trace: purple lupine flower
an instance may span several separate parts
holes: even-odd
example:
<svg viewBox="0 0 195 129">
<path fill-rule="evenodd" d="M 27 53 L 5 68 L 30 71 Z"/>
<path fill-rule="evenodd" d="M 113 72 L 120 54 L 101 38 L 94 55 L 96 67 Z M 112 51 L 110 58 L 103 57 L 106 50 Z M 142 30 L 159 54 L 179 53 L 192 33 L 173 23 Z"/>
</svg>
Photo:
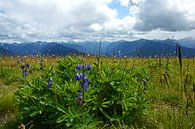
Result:
<svg viewBox="0 0 195 129">
<path fill-rule="evenodd" d="M 78 64 L 76 67 L 77 70 L 80 70 L 82 68 L 82 64 Z"/>
<path fill-rule="evenodd" d="M 80 75 L 80 79 L 81 79 L 85 78 L 85 74 L 84 76 L 81 72 L 79 75 Z"/>
<path fill-rule="evenodd" d="M 80 82 L 80 87 L 83 88 L 83 82 Z"/>
<path fill-rule="evenodd" d="M 23 70 L 23 75 L 21 76 L 27 76 L 27 70 Z"/>
<path fill-rule="evenodd" d="M 80 86 L 82 90 L 83 88 L 83 92 L 89 91 L 88 90 L 89 86 L 89 82 L 85 73 L 84 72 L 86 70 L 90 70 L 91 69 L 90 64 L 86 64 L 85 68 L 83 68 L 82 64 L 78 64 L 76 67 L 77 71 L 78 70 L 82 69 L 83 70 L 83 73 L 78 73 L 75 75 L 75 79 L 79 81 L 80 82 Z M 83 104 L 84 100 L 84 96 L 82 96 L 82 94 L 81 90 L 78 90 L 78 96 L 76 97 L 76 101 L 79 105 Z"/>
<path fill-rule="evenodd" d="M 89 87 L 88 83 L 85 83 L 83 87 L 84 90 L 87 91 Z"/>
<path fill-rule="evenodd" d="M 48 82 L 53 82 L 53 78 L 51 76 L 48 80 Z"/>
<path fill-rule="evenodd" d="M 53 84 L 52 85 L 53 79 L 51 76 L 49 79 L 48 77 L 48 88 L 52 88 Z"/>
<path fill-rule="evenodd" d="M 75 79 L 79 81 L 81 79 L 81 75 L 77 73 L 75 76 Z"/>
<path fill-rule="evenodd" d="M 26 64 L 26 67 L 29 68 L 31 66 L 28 64 Z"/>
<path fill-rule="evenodd" d="M 87 64 L 85 68 L 87 69 L 85 70 L 90 70 L 90 64 Z"/>
<path fill-rule="evenodd" d="M 89 86 L 88 80 L 85 78 L 86 79 L 82 79 L 84 80 L 80 82 L 80 87 L 84 89 L 86 92 L 88 90 Z"/>
<path fill-rule="evenodd" d="M 80 90 L 77 91 L 78 93 L 79 98 L 81 95 L 82 97 L 82 91 Z"/>
<path fill-rule="evenodd" d="M 85 91 L 87 91 L 89 87 L 88 80 L 89 79 L 85 78 L 83 79 L 84 85 L 83 87 Z"/>
<path fill-rule="evenodd" d="M 85 77 L 84 79 L 83 77 L 83 82 L 86 83 L 88 83 L 88 79 Z"/>
<path fill-rule="evenodd" d="M 76 100 L 77 104 L 81 105 L 83 102 L 83 98 L 81 90 L 78 90 L 78 97 L 77 95 Z"/>
<path fill-rule="evenodd" d="M 48 85 L 48 88 L 52 88 L 52 84 L 50 82 Z"/>
<path fill-rule="evenodd" d="M 24 68 L 23 64 L 20 68 L 23 69 L 24 69 Z"/>
</svg>

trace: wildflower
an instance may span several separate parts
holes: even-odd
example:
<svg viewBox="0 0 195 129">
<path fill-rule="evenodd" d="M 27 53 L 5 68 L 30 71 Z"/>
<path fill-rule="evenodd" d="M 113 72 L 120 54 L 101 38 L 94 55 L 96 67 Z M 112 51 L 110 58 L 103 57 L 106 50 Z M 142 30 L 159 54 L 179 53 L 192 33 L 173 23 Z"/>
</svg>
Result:
<svg viewBox="0 0 195 129">
<path fill-rule="evenodd" d="M 80 74 L 80 78 L 82 79 L 86 78 L 86 75 L 81 73 Z"/>
<path fill-rule="evenodd" d="M 79 81 L 81 79 L 81 75 L 77 73 L 75 76 L 75 79 Z"/>
<path fill-rule="evenodd" d="M 52 88 L 52 84 L 50 82 L 48 85 L 48 88 Z"/>
<path fill-rule="evenodd" d="M 88 83 L 88 79 L 85 77 L 84 79 L 83 77 L 83 82 L 86 83 Z"/>
<path fill-rule="evenodd" d="M 24 68 L 23 64 L 20 68 L 23 69 L 24 69 Z"/>
<path fill-rule="evenodd" d="M 53 83 L 52 85 L 53 80 L 51 76 L 48 80 L 48 88 L 52 88 L 52 87 Z"/>
<path fill-rule="evenodd" d="M 89 79 L 85 78 L 83 80 L 84 84 L 83 88 L 86 92 L 87 91 L 89 87 L 88 80 Z"/>
<path fill-rule="evenodd" d="M 86 70 L 90 70 L 90 64 L 87 64 L 86 66 Z"/>
<path fill-rule="evenodd" d="M 83 85 L 83 82 L 80 82 L 80 86 L 82 89 Z"/>
<path fill-rule="evenodd" d="M 84 89 L 86 92 L 88 90 L 89 86 L 88 80 L 86 78 L 81 80 L 84 80 L 80 82 L 80 87 Z"/>
<path fill-rule="evenodd" d="M 50 77 L 48 80 L 48 82 L 53 82 L 53 79 Z"/>
<path fill-rule="evenodd" d="M 81 64 L 78 64 L 76 67 L 77 71 L 78 70 L 82 69 L 83 71 L 83 73 L 78 73 L 75 75 L 75 79 L 79 81 L 80 82 L 80 86 L 82 90 L 83 88 L 83 92 L 89 91 L 88 90 L 89 86 L 89 82 L 85 73 L 85 70 L 90 70 L 90 64 L 88 64 L 83 68 Z M 81 105 L 84 101 L 84 96 L 82 96 L 82 94 L 81 90 L 79 90 L 78 91 L 78 96 L 76 98 L 76 102 Z"/>
<path fill-rule="evenodd" d="M 88 83 L 85 83 L 83 87 L 84 90 L 87 91 L 88 91 L 89 86 Z"/>
<path fill-rule="evenodd" d="M 77 104 L 81 105 L 83 102 L 83 98 L 81 90 L 78 90 L 78 97 L 77 95 L 76 100 Z"/>
<path fill-rule="evenodd" d="M 77 70 L 80 70 L 82 68 L 82 64 L 78 64 L 76 67 Z"/>
<path fill-rule="evenodd" d="M 23 75 L 21 76 L 27 76 L 27 70 L 23 70 Z"/>
<path fill-rule="evenodd" d="M 80 90 L 78 90 L 78 96 L 82 96 L 82 91 Z"/>
<path fill-rule="evenodd" d="M 28 64 L 26 64 L 26 67 L 29 68 L 31 66 Z"/>
</svg>

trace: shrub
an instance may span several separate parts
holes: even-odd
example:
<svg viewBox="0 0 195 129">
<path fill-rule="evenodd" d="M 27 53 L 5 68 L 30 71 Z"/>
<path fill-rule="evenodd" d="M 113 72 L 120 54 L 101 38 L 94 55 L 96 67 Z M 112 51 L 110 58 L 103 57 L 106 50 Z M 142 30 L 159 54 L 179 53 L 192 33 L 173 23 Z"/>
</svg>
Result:
<svg viewBox="0 0 195 129">
<path fill-rule="evenodd" d="M 148 73 L 144 68 L 134 68 L 134 69 L 123 66 L 119 63 L 111 64 L 105 64 L 97 65 L 97 63 L 90 64 L 86 64 L 77 58 L 65 57 L 64 59 L 58 62 L 58 67 L 55 69 L 50 69 L 41 76 L 35 78 L 31 81 L 25 83 L 16 93 L 19 110 L 18 117 L 24 122 L 33 121 L 34 127 L 38 126 L 40 128 L 41 126 L 49 128 L 53 127 L 58 128 L 94 128 L 106 123 L 113 123 L 117 125 L 125 125 L 130 126 L 135 124 L 139 125 L 141 119 L 147 106 L 147 100 L 145 96 L 145 90 L 147 90 L 148 80 L 149 80 Z"/>
</svg>

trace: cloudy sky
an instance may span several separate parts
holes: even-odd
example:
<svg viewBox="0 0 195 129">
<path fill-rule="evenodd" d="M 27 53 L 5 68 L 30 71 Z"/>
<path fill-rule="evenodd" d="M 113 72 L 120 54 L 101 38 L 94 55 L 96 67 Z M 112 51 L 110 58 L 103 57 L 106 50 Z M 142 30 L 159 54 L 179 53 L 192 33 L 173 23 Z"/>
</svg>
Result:
<svg viewBox="0 0 195 129">
<path fill-rule="evenodd" d="M 118 40 L 122 39 L 127 40 L 133 40 L 142 38 L 149 39 L 163 39 L 170 38 L 174 35 L 175 40 L 187 37 L 191 37 L 195 36 L 195 0 L 0 0 L 0 42 L 14 42 L 35 41 L 39 40 L 44 41 L 68 41 L 72 40 L 76 41 L 87 40 Z"/>
</svg>

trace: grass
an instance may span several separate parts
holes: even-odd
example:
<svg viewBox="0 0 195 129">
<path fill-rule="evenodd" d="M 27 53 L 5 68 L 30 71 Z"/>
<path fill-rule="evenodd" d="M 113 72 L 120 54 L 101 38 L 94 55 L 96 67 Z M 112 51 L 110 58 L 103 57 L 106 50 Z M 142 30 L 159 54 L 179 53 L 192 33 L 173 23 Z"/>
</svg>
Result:
<svg viewBox="0 0 195 129">
<path fill-rule="evenodd" d="M 13 118 L 11 117 L 14 117 L 14 115 L 17 109 L 15 106 L 15 99 L 14 92 L 16 88 L 15 86 L 2 86 L 1 84 L 0 96 L 1 94 L 0 99 L 0 128 L 4 125 L 2 124 L 7 124 L 9 120 Z"/>
<path fill-rule="evenodd" d="M 104 63 L 109 63 L 113 64 L 116 62 L 120 62 L 122 66 L 134 68 L 137 67 L 144 67 L 148 69 L 150 73 L 151 78 L 149 82 L 150 87 L 146 94 L 150 101 L 151 106 L 146 113 L 147 119 L 143 124 L 145 128 L 151 128 L 174 129 L 195 129 L 195 101 L 193 87 L 195 84 L 195 58 L 183 58 L 181 67 L 181 60 L 174 58 L 124 58 L 126 59 L 103 58 L 103 57 L 99 60 Z M 18 87 L 24 83 L 22 79 L 18 77 L 22 75 L 20 68 L 20 64 L 17 63 L 17 61 L 22 59 L 10 57 L 2 57 L 0 60 L 0 128 L 4 129 L 8 129 L 16 128 L 20 124 L 14 116 L 17 111 L 17 107 L 15 107 L 15 98 L 14 93 Z M 42 58 L 36 57 L 23 57 L 24 62 L 30 64 L 33 72 L 30 77 L 25 78 L 30 80 L 32 76 L 39 76 L 42 72 L 40 63 L 41 61 L 44 65 L 43 69 L 47 69 L 50 67 L 55 67 L 57 62 L 62 58 L 58 57 L 48 57 Z M 91 63 L 96 61 L 96 57 L 85 57 L 84 60 Z M 105 125 L 100 128 L 123 128 L 121 127 L 116 127 L 114 124 L 109 126 L 109 127 Z M 134 127 L 128 127 L 131 128 L 137 128 L 136 126 Z"/>
</svg>

